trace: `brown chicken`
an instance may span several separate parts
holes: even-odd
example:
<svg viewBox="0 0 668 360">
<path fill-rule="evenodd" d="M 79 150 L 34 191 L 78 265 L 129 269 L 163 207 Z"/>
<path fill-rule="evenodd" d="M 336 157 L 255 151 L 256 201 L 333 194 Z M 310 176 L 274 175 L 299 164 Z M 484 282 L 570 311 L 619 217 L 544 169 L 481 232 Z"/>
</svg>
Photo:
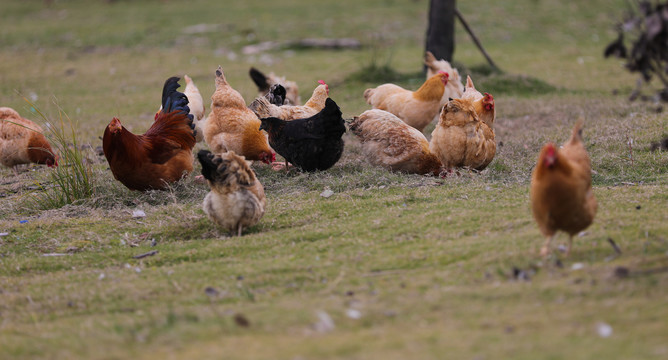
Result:
<svg viewBox="0 0 668 360">
<path fill-rule="evenodd" d="M 279 106 L 273 104 L 264 96 L 255 99 L 248 107 L 261 119 L 272 117 L 287 121 L 298 119 L 308 118 L 317 114 L 325 107 L 325 102 L 329 95 L 329 86 L 322 80 L 318 80 L 319 85 L 315 89 L 310 99 L 302 106 L 285 105 Z"/>
<path fill-rule="evenodd" d="M 260 130 L 261 120 L 247 107 L 241 94 L 230 86 L 225 77 L 220 65 L 216 71 L 216 77 L 215 81 L 216 89 L 212 96 L 211 112 L 206 120 L 204 130 L 204 139 L 214 154 L 221 154 L 228 151 L 233 151 L 237 154 L 243 156 L 248 160 L 258 160 L 268 164 L 275 160 L 275 155 L 269 146 L 266 133 Z"/>
<path fill-rule="evenodd" d="M 196 143 L 194 131 L 193 118 L 189 113 L 187 96 L 175 90 L 179 87 L 177 76 L 166 80 L 163 90 L 162 108 L 151 127 L 142 135 L 134 135 L 123 126 L 118 118 L 113 118 L 105 130 L 103 138 L 103 151 L 114 177 L 130 189 L 141 191 L 153 189 L 167 189 L 169 184 L 180 180 L 184 174 L 190 173 L 193 169 L 193 162 L 192 149 Z"/>
<path fill-rule="evenodd" d="M 571 137 L 559 150 L 554 143 L 549 143 L 542 148 L 535 168 L 532 175 L 530 194 L 533 215 L 543 235 L 547 238 L 541 250 L 541 255 L 545 256 L 549 255 L 551 242 L 557 230 L 563 230 L 569 234 L 569 241 L 566 253 L 570 252 L 573 236 L 586 228 L 592 223 L 597 210 L 597 203 L 592 191 L 591 182 L 591 166 L 590 159 L 584 145 L 582 135 L 582 124 L 580 120 L 573 128 Z"/>
<path fill-rule="evenodd" d="M 371 164 L 383 167 L 389 170 L 410 173 L 439 175 L 442 169 L 441 161 L 429 150 L 429 143 L 423 133 L 408 125 L 392 114 L 383 110 L 375 109 L 363 112 L 359 117 L 354 117 L 349 126 L 350 130 L 360 138 L 364 156 Z"/>
<path fill-rule="evenodd" d="M 253 67 L 250 67 L 249 74 L 255 84 L 257 85 L 259 93 L 259 97 L 261 97 L 268 93 L 271 87 L 276 84 L 282 85 L 286 91 L 286 95 L 285 97 L 289 105 L 300 105 L 301 101 L 297 84 L 293 81 L 286 80 L 286 78 L 277 76 L 272 72 L 268 76 Z"/>
<path fill-rule="evenodd" d="M 466 99 L 453 99 L 446 104 L 441 112 L 438 124 L 432 133 L 432 138 L 430 144 L 430 149 L 441 161 L 446 168 L 467 167 L 479 170 L 483 168 L 490 162 L 494 155 L 496 147 L 493 138 L 491 141 L 486 139 L 483 128 L 484 124 L 480 120 L 473 103 Z"/>
<path fill-rule="evenodd" d="M 0 107 L 0 164 L 9 167 L 14 167 L 17 165 L 31 163 L 44 164 L 50 167 L 53 167 L 58 165 L 56 156 L 45 136 L 41 127 L 35 123 L 22 117 L 13 109 L 6 107 Z"/>
<path fill-rule="evenodd" d="M 421 131 L 431 122 L 438 113 L 440 109 L 440 102 L 445 90 L 449 77 L 448 73 L 440 72 L 430 78 L 416 91 L 410 91 L 393 84 L 384 84 L 374 88 L 369 88 L 364 91 L 364 97 L 367 103 L 378 109 L 387 111 L 395 115 L 405 122 L 409 125 Z"/>
<path fill-rule="evenodd" d="M 198 159 L 202 166 L 202 174 L 207 181 L 211 190 L 206 196 L 203 203 L 203 208 L 210 220 L 231 232 L 241 236 L 243 229 L 256 224 L 264 214 L 266 205 L 266 199 L 263 186 L 256 177 L 253 171 L 242 156 L 238 156 L 232 151 L 215 156 L 210 151 L 202 150 L 198 154 Z"/>
</svg>

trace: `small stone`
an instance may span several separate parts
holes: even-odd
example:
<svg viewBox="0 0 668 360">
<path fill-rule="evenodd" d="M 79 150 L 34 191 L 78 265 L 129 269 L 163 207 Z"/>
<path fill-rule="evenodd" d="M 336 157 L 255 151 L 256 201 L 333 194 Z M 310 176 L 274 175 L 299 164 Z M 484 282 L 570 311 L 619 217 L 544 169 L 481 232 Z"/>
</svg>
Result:
<svg viewBox="0 0 668 360">
<path fill-rule="evenodd" d="M 328 189 L 325 189 L 320 195 L 321 197 L 328 198 L 335 194 L 334 193 L 332 190 Z"/>
<path fill-rule="evenodd" d="M 596 328 L 598 335 L 602 338 L 607 338 L 611 336 L 613 332 L 613 328 L 609 325 L 608 324 L 603 322 L 599 322 L 596 326 Z"/>
<path fill-rule="evenodd" d="M 575 271 L 583 269 L 585 267 L 583 263 L 573 263 L 570 269 Z"/>
<path fill-rule="evenodd" d="M 361 318 L 362 315 L 360 311 L 355 309 L 347 309 L 345 313 L 346 313 L 346 316 L 352 319 L 357 319 Z"/>
<path fill-rule="evenodd" d="M 137 210 L 133 210 L 132 214 L 132 218 L 142 218 L 146 217 L 146 213 L 142 210 L 138 209 Z"/>
</svg>

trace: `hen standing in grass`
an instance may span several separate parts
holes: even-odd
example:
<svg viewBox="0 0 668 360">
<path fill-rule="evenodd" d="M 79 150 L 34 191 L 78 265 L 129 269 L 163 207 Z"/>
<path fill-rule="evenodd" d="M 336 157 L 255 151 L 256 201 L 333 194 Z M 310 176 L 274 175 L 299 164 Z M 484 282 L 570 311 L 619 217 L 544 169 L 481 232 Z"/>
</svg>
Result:
<svg viewBox="0 0 668 360">
<path fill-rule="evenodd" d="M 158 113 L 154 122 L 145 134 L 141 135 L 132 134 L 123 126 L 118 118 L 113 118 L 105 130 L 103 138 L 103 151 L 114 177 L 131 190 L 166 189 L 170 183 L 180 180 L 185 173 L 190 173 L 193 169 L 193 162 L 192 149 L 196 142 L 194 133 L 193 116 L 189 114 L 188 99 L 184 94 L 176 90 L 179 86 L 177 76 L 167 79 L 163 88 L 162 103 L 162 110 Z"/>
<path fill-rule="evenodd" d="M 337 104 L 332 99 L 327 98 L 324 108 L 317 114 L 309 118 L 287 121 L 273 117 L 261 119 L 261 128 L 267 131 L 269 135 L 269 143 L 285 160 L 306 171 L 326 170 L 333 166 L 340 158 L 343 152 L 344 144 L 342 137 L 346 130 L 342 114 Z"/>
<path fill-rule="evenodd" d="M 231 232 L 241 236 L 243 228 L 256 224 L 264 214 L 266 205 L 266 199 L 263 187 L 243 157 L 237 155 L 231 151 L 215 157 L 211 152 L 202 149 L 198 154 L 198 159 L 202 166 L 202 174 L 207 181 L 211 189 L 204 199 L 203 208 L 209 219 Z"/>
<path fill-rule="evenodd" d="M 374 109 L 365 111 L 358 117 L 354 117 L 349 126 L 351 131 L 360 138 L 364 157 L 373 165 L 380 166 L 392 171 L 399 171 L 409 173 L 439 175 L 442 169 L 441 161 L 429 149 L 429 143 L 423 133 L 408 125 L 392 114 L 382 110 Z"/>
<path fill-rule="evenodd" d="M 255 114 L 248 108 L 241 94 L 230 86 L 225 77 L 220 65 L 216 71 L 216 89 L 212 96 L 211 112 L 205 122 L 204 137 L 212 152 L 216 154 L 221 154 L 228 151 L 233 151 L 237 154 L 243 156 L 248 160 L 258 160 L 268 164 L 275 160 L 275 155 L 269 146 L 266 134 L 260 131 L 261 122 Z"/>
<path fill-rule="evenodd" d="M 445 90 L 449 77 L 448 73 L 440 72 L 430 78 L 416 91 L 410 91 L 393 84 L 384 84 L 374 88 L 369 88 L 364 91 L 364 97 L 367 103 L 373 106 L 373 108 L 387 111 L 395 115 L 405 122 L 409 125 L 421 131 L 430 123 L 439 112 L 440 108 L 440 102 Z"/>
<path fill-rule="evenodd" d="M 559 150 L 554 143 L 549 143 L 542 148 L 535 168 L 532 175 L 530 194 L 533 215 L 542 233 L 547 239 L 541 250 L 541 255 L 545 256 L 549 255 L 551 242 L 556 232 L 561 229 L 569 234 L 569 242 L 566 254 L 570 252 L 573 236 L 586 228 L 592 223 L 597 210 L 597 203 L 592 191 L 591 182 L 591 165 L 589 156 L 585 148 L 582 137 L 582 122 L 577 122 L 573 129 L 571 137 Z"/>
<path fill-rule="evenodd" d="M 45 164 L 50 167 L 58 166 L 57 159 L 48 141 L 42 133 L 43 131 L 41 127 L 35 123 L 22 117 L 13 109 L 6 107 L 0 107 L 0 163 L 5 166 L 9 167 L 13 167 L 17 165 L 30 163 Z"/>
</svg>

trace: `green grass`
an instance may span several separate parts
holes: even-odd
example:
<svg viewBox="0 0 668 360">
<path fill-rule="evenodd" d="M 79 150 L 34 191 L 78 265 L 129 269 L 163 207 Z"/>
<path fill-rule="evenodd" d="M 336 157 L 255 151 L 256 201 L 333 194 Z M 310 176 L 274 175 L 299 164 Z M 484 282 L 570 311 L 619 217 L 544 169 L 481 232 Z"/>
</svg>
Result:
<svg viewBox="0 0 668 360">
<path fill-rule="evenodd" d="M 366 164 L 357 140 L 348 133 L 342 161 L 328 171 L 309 174 L 275 172 L 262 165 L 253 166 L 268 195 L 268 208 L 264 218 L 241 238 L 231 238 L 207 220 L 200 205 L 209 188 L 193 181 L 198 169 L 168 191 L 132 192 L 113 179 L 104 158 L 96 154 L 104 128 L 114 115 L 135 133 L 150 127 L 164 81 L 168 76 L 190 74 L 206 99 L 214 91 L 213 72 L 221 64 L 230 83 L 250 102 L 257 92 L 246 72 L 251 65 L 298 82 L 302 99 L 308 98 L 318 79 L 325 79 L 347 119 L 369 109 L 362 97 L 364 89 L 390 80 L 414 90 L 422 83 L 421 67 L 427 3 L 391 0 L 306 2 L 220 1 L 57 1 L 48 9 L 42 1 L 3 3 L 0 57 L 0 105 L 16 108 L 22 115 L 43 125 L 36 108 L 54 120 L 62 109 L 72 120 L 82 164 L 90 167 L 92 196 L 48 211 L 28 204 L 39 193 L 34 184 L 52 175 L 46 167 L 24 165 L 16 176 L 11 169 L 0 168 L 0 234 L 0 280 L 0 358 L 60 358 L 399 359 L 460 358 L 493 359 L 657 359 L 666 357 L 668 266 L 668 190 L 668 152 L 650 152 L 650 144 L 665 136 L 668 118 L 652 104 L 625 101 L 636 79 L 622 69 L 620 61 L 602 59 L 603 46 L 615 37 L 614 27 L 627 3 L 600 0 L 578 3 L 541 0 L 503 1 L 492 3 L 458 2 L 458 6 L 503 72 L 492 73 L 459 24 L 455 58 L 463 77 L 470 73 L 479 89 L 496 96 L 498 153 L 487 170 L 443 179 L 393 173 Z M 594 191 L 600 207 L 593 225 L 575 239 L 571 256 L 557 252 L 545 261 L 537 255 L 543 240 L 530 214 L 528 193 L 529 179 L 540 147 L 547 141 L 565 142 L 575 120 L 585 118 L 584 136 L 592 159 Z M 363 43 L 362 50 L 279 50 L 260 55 L 243 55 L 242 46 L 263 41 L 287 41 L 308 37 L 355 37 Z M 332 318 L 335 328 L 324 332 L 318 324 L 321 310 Z M 212 31 L 192 34 L 183 30 L 198 24 L 213 24 Z M 613 328 L 610 338 L 601 338 L 596 331 L 600 322 Z M 527 272 L 530 281 L 513 278 L 513 268 Z M 628 268 L 631 276 L 623 278 L 614 275 L 616 267 Z M 250 321 L 248 328 L 236 324 L 238 313 Z M 154 250 L 159 253 L 141 260 L 132 257 Z M 145 210 L 146 218 L 131 218 L 135 209 Z M 607 238 L 621 247 L 622 255 L 616 255 Z M 327 199 L 319 195 L 325 188 L 336 193 Z M 352 309 L 362 314 L 357 320 L 346 314 Z M 36 105 L 27 107 L 17 90 Z M 555 243 L 564 245 L 568 238 L 561 233 Z"/>
</svg>

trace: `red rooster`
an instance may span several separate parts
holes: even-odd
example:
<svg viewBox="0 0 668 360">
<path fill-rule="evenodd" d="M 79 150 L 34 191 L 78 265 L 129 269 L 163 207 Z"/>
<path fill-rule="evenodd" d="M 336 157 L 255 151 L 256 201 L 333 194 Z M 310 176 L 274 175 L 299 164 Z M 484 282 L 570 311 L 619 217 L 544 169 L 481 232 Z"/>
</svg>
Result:
<svg viewBox="0 0 668 360">
<path fill-rule="evenodd" d="M 190 173 L 193 169 L 193 162 L 192 149 L 196 142 L 193 124 L 193 116 L 189 114 L 188 99 L 184 94 L 176 90 L 179 86 L 177 76 L 167 79 L 163 88 L 162 101 L 162 110 L 158 113 L 154 122 L 145 134 L 141 135 L 133 134 L 123 127 L 118 118 L 113 118 L 105 130 L 103 138 L 103 149 L 111 170 L 116 179 L 132 190 L 166 189 L 168 184 L 180 180 L 185 173 Z"/>
</svg>

